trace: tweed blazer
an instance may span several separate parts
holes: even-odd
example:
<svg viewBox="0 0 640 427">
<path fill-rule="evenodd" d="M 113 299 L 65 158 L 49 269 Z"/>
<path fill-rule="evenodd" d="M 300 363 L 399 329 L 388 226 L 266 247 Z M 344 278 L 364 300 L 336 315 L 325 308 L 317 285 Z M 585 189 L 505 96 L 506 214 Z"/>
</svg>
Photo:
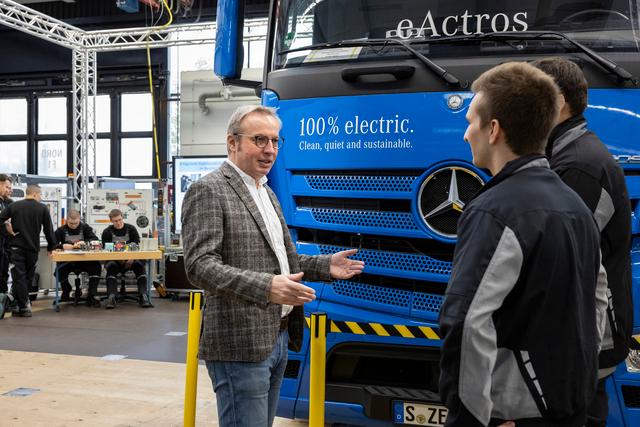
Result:
<svg viewBox="0 0 640 427">
<path fill-rule="evenodd" d="M 202 335 L 200 342 L 200 358 L 204 360 L 256 362 L 266 360 L 272 351 L 278 336 L 282 306 L 268 301 L 273 276 L 281 273 L 279 264 L 262 216 L 243 180 L 234 168 L 225 162 L 219 169 L 205 176 L 190 186 L 183 203 L 182 227 L 185 270 L 191 283 L 205 291 L 205 304 Z M 304 270 L 304 280 L 329 281 L 330 256 L 314 256 L 298 255 L 284 219 L 280 205 L 272 189 L 265 187 L 281 223 L 291 274 Z M 289 348 L 295 352 L 301 349 L 304 320 L 302 307 L 297 305 L 289 316 Z"/>
</svg>

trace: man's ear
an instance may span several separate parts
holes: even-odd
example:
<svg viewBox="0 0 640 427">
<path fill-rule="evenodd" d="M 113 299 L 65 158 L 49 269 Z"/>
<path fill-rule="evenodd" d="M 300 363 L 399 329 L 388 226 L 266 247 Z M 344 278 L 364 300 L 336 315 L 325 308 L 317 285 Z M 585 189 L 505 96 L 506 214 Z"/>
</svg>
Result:
<svg viewBox="0 0 640 427">
<path fill-rule="evenodd" d="M 559 116 L 558 119 L 562 121 L 567 120 L 565 119 L 569 118 L 574 115 L 571 109 L 571 105 L 566 101 L 566 99 L 563 94 L 559 94 L 557 98 Z"/>
<path fill-rule="evenodd" d="M 227 143 L 228 151 L 229 153 L 237 151 L 236 150 L 236 141 L 233 135 L 229 134 L 227 136 Z"/>
<path fill-rule="evenodd" d="M 498 120 L 496 119 L 492 119 L 489 124 L 490 130 L 489 128 L 490 133 L 489 134 L 489 144 L 494 144 L 502 137 L 503 131 Z"/>
<path fill-rule="evenodd" d="M 558 108 L 559 111 L 562 111 L 565 106 L 568 107 L 566 100 L 563 94 L 561 93 L 560 92 L 557 96 L 557 100 Z"/>
</svg>

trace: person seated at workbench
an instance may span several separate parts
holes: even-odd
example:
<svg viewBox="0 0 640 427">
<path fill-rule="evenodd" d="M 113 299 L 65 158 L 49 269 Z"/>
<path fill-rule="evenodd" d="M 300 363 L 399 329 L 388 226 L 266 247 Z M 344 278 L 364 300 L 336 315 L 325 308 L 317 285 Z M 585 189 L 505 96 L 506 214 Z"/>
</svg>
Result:
<svg viewBox="0 0 640 427">
<path fill-rule="evenodd" d="M 143 262 L 139 260 L 129 260 L 125 261 L 108 261 L 105 266 L 107 273 L 106 281 L 108 298 L 105 308 L 112 309 L 116 307 L 117 275 L 130 270 L 134 271 L 137 281 L 139 306 L 143 308 L 152 307 L 147 291 L 147 278 L 145 272 L 145 266 Z M 122 212 L 118 209 L 114 209 L 109 212 L 109 218 L 112 224 L 103 231 L 102 236 L 103 247 L 106 247 L 106 243 L 112 243 L 116 244 L 120 242 L 126 244 L 133 243 L 140 244 L 140 237 L 136 228 L 132 225 L 124 222 Z"/>
<path fill-rule="evenodd" d="M 58 277 L 61 286 L 62 292 L 60 301 L 70 301 L 71 286 L 68 280 L 69 274 L 73 272 L 77 273 L 84 272 L 89 275 L 89 288 L 86 301 L 87 305 L 96 307 L 100 306 L 99 300 L 96 299 L 97 289 L 101 275 L 102 268 L 100 262 L 96 261 L 80 261 L 76 262 L 66 262 L 58 264 Z M 81 221 L 80 214 L 77 210 L 71 209 L 68 214 L 66 224 L 58 228 L 55 232 L 55 237 L 58 251 L 61 249 L 66 251 L 84 249 L 92 240 L 99 240 L 92 228 L 87 224 Z M 77 303 L 81 295 L 81 290 L 79 286 L 79 281 L 76 281 L 75 300 Z"/>
</svg>

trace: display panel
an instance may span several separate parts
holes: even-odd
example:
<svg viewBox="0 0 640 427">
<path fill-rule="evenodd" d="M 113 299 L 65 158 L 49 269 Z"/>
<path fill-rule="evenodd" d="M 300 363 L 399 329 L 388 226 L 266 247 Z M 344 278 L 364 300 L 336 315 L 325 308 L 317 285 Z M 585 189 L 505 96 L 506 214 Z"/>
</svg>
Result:
<svg viewBox="0 0 640 427">
<path fill-rule="evenodd" d="M 181 232 L 181 224 L 182 205 L 185 194 L 191 184 L 207 174 L 217 169 L 225 160 L 227 156 L 201 156 L 185 157 L 175 156 L 173 162 L 174 167 L 173 176 L 173 187 L 174 225 L 176 234 Z"/>
</svg>

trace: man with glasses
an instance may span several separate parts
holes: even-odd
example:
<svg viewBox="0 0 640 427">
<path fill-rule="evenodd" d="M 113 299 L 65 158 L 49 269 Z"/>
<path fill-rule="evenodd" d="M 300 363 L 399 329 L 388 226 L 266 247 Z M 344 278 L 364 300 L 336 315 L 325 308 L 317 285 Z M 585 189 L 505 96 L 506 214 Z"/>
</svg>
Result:
<svg viewBox="0 0 640 427">
<path fill-rule="evenodd" d="M 315 290 L 300 283 L 304 275 L 305 280 L 327 281 L 332 278 L 349 279 L 363 270 L 364 262 L 349 259 L 357 250 L 342 251 L 332 255 L 314 256 L 298 255 L 274 193 L 266 185 L 266 175 L 273 165 L 283 141 L 279 136 L 281 122 L 272 109 L 260 106 L 242 106 L 234 112 L 229 122 L 227 138 L 228 160 L 216 171 L 212 172 L 190 186 L 183 203 L 183 239 L 185 266 L 190 283 L 205 290 L 206 302 L 199 358 L 205 360 L 216 394 L 219 423 L 220 427 L 239 426 L 272 426 L 282 380 L 287 361 L 287 347 L 297 352 L 301 348 L 303 332 L 303 304 L 315 299 Z"/>
</svg>

